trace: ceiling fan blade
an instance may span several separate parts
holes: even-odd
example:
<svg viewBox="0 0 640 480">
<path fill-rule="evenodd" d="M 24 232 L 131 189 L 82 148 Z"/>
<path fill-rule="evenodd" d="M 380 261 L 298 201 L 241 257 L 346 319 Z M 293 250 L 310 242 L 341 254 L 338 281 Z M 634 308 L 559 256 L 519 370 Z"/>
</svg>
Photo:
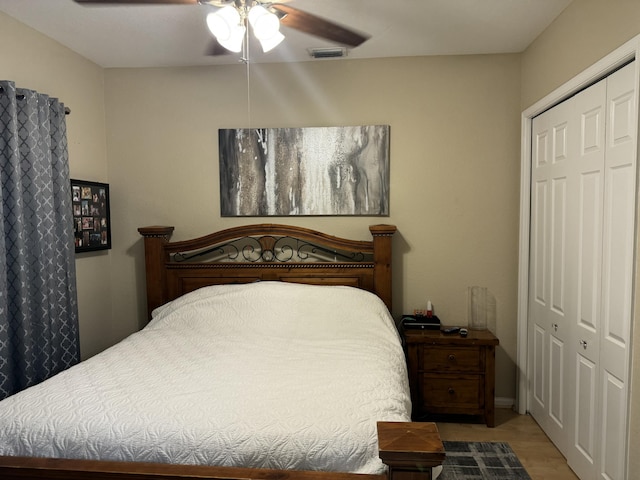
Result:
<svg viewBox="0 0 640 480">
<path fill-rule="evenodd" d="M 274 3 L 269 6 L 278 11 L 283 16 L 280 20 L 281 24 L 312 35 L 353 47 L 357 47 L 370 38 L 370 36 L 359 33 L 322 18 L 284 4 Z"/>
<path fill-rule="evenodd" d="M 77 3 L 82 4 L 95 4 L 93 5 L 101 4 L 105 5 L 112 4 L 128 4 L 132 5 L 145 4 L 178 4 L 193 5 L 198 4 L 198 0 L 73 0 Z"/>
</svg>

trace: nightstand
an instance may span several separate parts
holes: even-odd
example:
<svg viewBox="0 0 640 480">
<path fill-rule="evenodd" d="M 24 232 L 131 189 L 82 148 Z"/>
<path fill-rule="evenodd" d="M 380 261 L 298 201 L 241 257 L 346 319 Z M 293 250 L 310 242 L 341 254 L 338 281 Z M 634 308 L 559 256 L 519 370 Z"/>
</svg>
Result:
<svg viewBox="0 0 640 480">
<path fill-rule="evenodd" d="M 402 331 L 407 353 L 407 362 L 413 409 L 412 415 L 414 419 L 420 419 L 436 414 L 448 414 L 481 416 L 488 427 L 494 427 L 495 423 L 494 401 L 495 387 L 495 348 L 500 342 L 489 330 L 469 330 L 468 337 L 462 337 L 458 334 L 445 334 L 438 330 L 406 330 Z"/>
</svg>

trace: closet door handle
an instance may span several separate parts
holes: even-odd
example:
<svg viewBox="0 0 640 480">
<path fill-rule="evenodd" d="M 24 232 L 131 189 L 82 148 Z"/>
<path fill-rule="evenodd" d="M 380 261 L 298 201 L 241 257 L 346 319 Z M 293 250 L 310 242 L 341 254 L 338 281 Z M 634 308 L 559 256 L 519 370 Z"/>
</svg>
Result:
<svg viewBox="0 0 640 480">
<path fill-rule="evenodd" d="M 559 331 L 558 330 L 559 325 L 557 323 L 553 323 L 552 326 L 555 332 Z"/>
<path fill-rule="evenodd" d="M 580 340 L 579 343 L 583 348 L 584 349 L 586 350 L 588 345 L 588 343 L 584 340 Z"/>
</svg>

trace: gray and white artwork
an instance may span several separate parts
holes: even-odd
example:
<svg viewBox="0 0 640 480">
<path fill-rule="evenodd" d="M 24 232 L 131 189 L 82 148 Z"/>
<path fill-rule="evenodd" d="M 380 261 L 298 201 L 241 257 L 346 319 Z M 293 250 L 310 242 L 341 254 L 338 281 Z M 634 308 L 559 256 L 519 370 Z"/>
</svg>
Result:
<svg viewBox="0 0 640 480">
<path fill-rule="evenodd" d="M 389 125 L 370 126 L 244 129 L 219 129 L 220 189 L 221 216 L 352 215 L 389 216 Z"/>
</svg>

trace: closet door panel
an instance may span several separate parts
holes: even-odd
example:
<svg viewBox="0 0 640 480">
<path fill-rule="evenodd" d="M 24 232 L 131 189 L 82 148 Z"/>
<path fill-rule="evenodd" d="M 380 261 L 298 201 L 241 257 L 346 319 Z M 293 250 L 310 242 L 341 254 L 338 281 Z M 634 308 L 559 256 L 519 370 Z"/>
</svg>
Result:
<svg viewBox="0 0 640 480">
<path fill-rule="evenodd" d="M 532 245 L 534 254 L 532 267 L 534 292 L 534 300 L 537 306 L 543 309 L 547 307 L 548 300 L 547 287 L 547 240 L 548 236 L 547 229 L 547 225 L 548 183 L 545 178 L 536 182 L 534 189 L 534 197 L 533 201 L 534 209 L 534 219 L 532 227 L 533 239 Z"/>
<path fill-rule="evenodd" d="M 633 65 L 628 65 L 608 77 L 607 99 L 608 103 L 607 141 L 605 170 L 603 258 L 601 353 L 600 367 L 602 380 L 601 389 L 603 393 L 601 415 L 602 448 L 598 478 L 623 478 L 626 448 L 627 400 L 629 393 L 628 380 L 629 376 L 633 282 L 636 194 L 636 157 L 637 127 L 635 75 Z"/>
<path fill-rule="evenodd" d="M 550 356 L 549 406 L 548 414 L 553 423 L 554 422 L 557 429 L 564 429 L 565 423 L 565 407 L 566 403 L 565 394 L 565 353 L 564 342 L 560 339 L 550 334 L 549 358 Z"/>
<path fill-rule="evenodd" d="M 603 80 L 576 95 L 573 99 L 578 121 L 577 140 L 578 144 L 572 176 L 575 180 L 575 189 L 571 192 L 572 212 L 577 218 L 575 243 L 577 252 L 574 265 L 570 265 L 575 292 L 572 298 L 572 335 L 567 348 L 573 371 L 568 375 L 575 383 L 575 395 L 572 400 L 574 428 L 570 435 L 569 447 L 565 454 L 570 465 L 583 480 L 595 478 L 597 455 L 600 441 L 598 437 L 599 379 L 599 333 L 601 317 L 602 241 L 604 178 L 606 102 L 606 80 Z"/>
<path fill-rule="evenodd" d="M 546 423 L 542 417 L 546 408 L 546 377 L 547 379 L 545 364 L 546 366 L 545 357 L 545 331 L 537 325 L 534 327 L 533 340 L 533 349 L 532 376 L 533 380 L 531 413 L 538 422 L 542 424 Z"/>
<path fill-rule="evenodd" d="M 569 462 L 583 480 L 587 478 L 594 478 L 595 451 L 596 435 L 596 413 L 595 406 L 597 399 L 596 389 L 597 385 L 597 365 L 585 357 L 578 355 L 575 366 L 576 385 L 575 398 L 576 403 L 575 416 L 576 420 L 573 435 L 573 458 L 577 457 L 578 461 Z M 574 468 L 577 462 L 578 468 Z"/>
<path fill-rule="evenodd" d="M 567 179 L 564 175 L 560 177 L 554 177 L 552 181 L 552 195 L 551 204 L 552 208 L 551 253 L 550 289 L 551 297 L 551 310 L 564 319 L 566 310 L 565 299 L 566 278 L 565 275 L 566 261 L 567 219 Z"/>
<path fill-rule="evenodd" d="M 603 380 L 602 399 L 603 411 L 609 413 L 604 416 L 601 429 L 602 446 L 600 466 L 601 472 L 599 478 L 608 479 L 622 479 L 624 470 L 624 449 L 621 445 L 620 437 L 626 433 L 626 390 L 624 382 L 605 371 Z"/>
<path fill-rule="evenodd" d="M 609 125 L 606 161 L 606 174 L 604 242 L 603 315 L 604 322 L 603 339 L 603 357 L 606 369 L 620 378 L 626 378 L 627 372 L 625 368 L 629 354 L 630 321 L 631 317 L 635 222 L 636 167 L 635 163 L 636 123 L 632 113 L 635 100 L 634 89 L 628 86 L 633 84 L 633 69 L 628 66 L 609 77 Z"/>
<path fill-rule="evenodd" d="M 551 110 L 550 120 L 552 136 L 551 156 L 552 164 L 548 174 L 551 188 L 548 221 L 550 225 L 549 238 L 548 279 L 549 287 L 547 351 L 548 372 L 548 402 L 546 414 L 549 419 L 548 435 L 561 450 L 566 448 L 567 397 L 565 393 L 566 385 L 566 342 L 570 329 L 570 314 L 567 309 L 568 252 L 567 247 L 573 233 L 568 221 L 573 220 L 568 216 L 569 178 L 571 170 L 571 161 L 575 145 L 572 141 L 571 125 L 575 123 L 570 104 L 562 104 Z"/>
<path fill-rule="evenodd" d="M 534 120 L 534 136 L 532 156 L 533 183 L 532 192 L 530 278 L 529 283 L 530 287 L 529 336 L 534 344 L 529 351 L 529 376 L 533 379 L 529 410 L 538 423 L 546 430 L 550 420 L 546 414 L 548 402 L 548 369 L 547 352 L 548 324 L 546 316 L 549 300 L 547 271 L 548 247 L 548 226 L 549 184 L 548 175 L 551 163 L 551 148 L 552 142 L 549 124 L 549 116 L 544 114 Z"/>
<path fill-rule="evenodd" d="M 572 157 L 570 176 L 571 188 L 569 195 L 569 214 L 572 220 L 572 244 L 576 254 L 567 258 L 567 267 L 570 277 L 570 312 L 571 326 L 566 348 L 569 367 L 565 387 L 572 397 L 569 406 L 572 429 L 567 432 L 567 448 L 565 454 L 570 464 L 577 465 L 583 479 L 594 478 L 595 457 L 599 443 L 595 433 L 597 429 L 598 381 L 598 350 L 597 331 L 600 320 L 601 265 L 602 211 L 603 189 L 602 185 L 605 149 L 606 83 L 602 81 L 575 96 L 572 101 L 575 118 L 574 132 L 576 147 Z"/>
<path fill-rule="evenodd" d="M 567 409 L 566 380 L 566 337 L 570 327 L 570 321 L 567 317 L 567 257 L 570 240 L 568 206 L 569 184 L 567 176 L 572 148 L 570 141 L 571 109 L 566 105 L 562 105 L 543 114 L 534 120 L 532 208 L 530 275 L 530 336 L 535 344 L 530 353 L 531 373 L 534 379 L 533 390 L 530 400 L 530 412 L 561 451 L 566 447 Z"/>
<path fill-rule="evenodd" d="M 635 189 L 630 165 L 610 169 L 607 175 L 607 194 L 605 233 L 604 241 L 605 247 L 605 264 L 603 284 L 603 328 L 604 348 L 608 355 L 612 355 L 610 368 L 621 378 L 627 373 L 622 367 L 626 363 L 631 313 L 633 250 L 634 229 L 633 224 Z"/>
<path fill-rule="evenodd" d="M 603 195 L 602 178 L 602 171 L 597 170 L 583 173 L 580 178 L 580 200 L 578 250 L 578 275 L 577 322 L 581 326 L 595 332 L 597 327 L 600 309 L 601 248 L 602 214 L 601 200 Z"/>
<path fill-rule="evenodd" d="M 555 435 L 557 444 L 563 445 L 558 436 L 564 436 L 566 413 L 566 401 L 564 393 L 566 376 L 565 371 L 566 366 L 565 357 L 565 335 L 567 331 L 566 300 L 567 234 L 567 178 L 564 174 L 564 167 L 552 179 L 550 251 L 550 308 L 551 328 L 548 335 L 549 391 L 548 415 L 553 423 L 553 427 L 556 433 L 550 433 L 550 437 Z M 556 160 L 567 162 L 566 149 L 566 141 L 558 144 L 563 150 L 556 150 Z M 566 125 L 561 125 L 559 129 L 554 129 L 554 138 L 556 134 L 563 138 L 566 133 Z"/>
<path fill-rule="evenodd" d="M 600 319 L 602 228 L 602 214 L 605 142 L 605 108 L 606 82 L 602 81 L 576 97 L 577 107 L 580 114 L 580 146 L 576 163 L 576 174 L 579 181 L 579 188 L 576 212 L 579 219 L 577 244 L 578 252 L 576 279 L 577 282 L 576 315 L 575 319 L 578 329 L 583 329 L 592 334 L 596 333 Z"/>
</svg>

